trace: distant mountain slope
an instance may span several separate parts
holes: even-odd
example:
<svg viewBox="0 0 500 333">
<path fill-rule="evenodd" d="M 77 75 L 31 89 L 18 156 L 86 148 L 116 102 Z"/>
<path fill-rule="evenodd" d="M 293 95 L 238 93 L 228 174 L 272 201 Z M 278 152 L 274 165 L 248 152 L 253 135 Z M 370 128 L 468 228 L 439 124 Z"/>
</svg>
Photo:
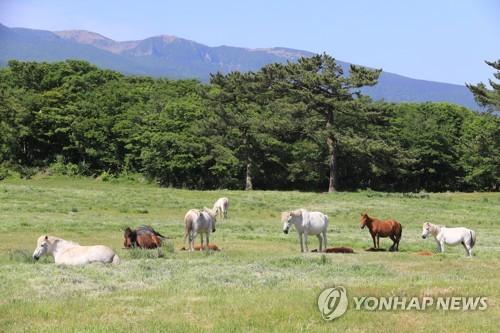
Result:
<svg viewBox="0 0 500 333">
<path fill-rule="evenodd" d="M 4 67 L 9 59 L 44 61 L 56 61 L 68 59 L 79 59 L 86 60 L 98 66 L 115 70 L 130 74 L 177 78 L 193 78 L 208 81 L 210 73 L 220 72 L 257 70 L 268 63 L 294 61 L 303 56 L 312 56 L 312 52 L 282 48 L 253 49 L 225 46 L 211 47 L 192 41 L 168 35 L 157 36 L 135 41 L 115 41 L 97 33 L 81 30 L 60 31 L 56 32 L 19 28 L 9 28 L 0 24 L 0 65 Z M 464 86 L 414 79 L 391 73 L 383 72 L 378 84 L 363 91 L 375 99 L 383 99 L 387 101 L 398 102 L 406 101 L 410 102 L 443 101 L 459 104 L 474 109 L 479 109 L 468 89 Z M 339 61 L 346 70 L 349 63 Z"/>
<path fill-rule="evenodd" d="M 10 29 L 0 25 L 0 64 L 5 65 L 10 59 L 41 61 L 57 61 L 67 59 L 84 59 L 98 66 L 112 69 L 134 74 L 141 74 L 145 70 L 134 62 L 121 56 L 102 50 L 90 45 L 79 44 L 74 42 L 63 39 L 51 32 L 45 31 L 18 28 Z"/>
</svg>

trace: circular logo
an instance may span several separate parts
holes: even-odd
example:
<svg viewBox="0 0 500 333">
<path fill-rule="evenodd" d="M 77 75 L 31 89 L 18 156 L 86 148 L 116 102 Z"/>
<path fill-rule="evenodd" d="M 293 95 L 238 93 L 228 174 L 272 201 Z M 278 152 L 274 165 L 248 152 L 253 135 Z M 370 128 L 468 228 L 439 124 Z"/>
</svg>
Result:
<svg viewBox="0 0 500 333">
<path fill-rule="evenodd" d="M 347 293 L 344 287 L 339 286 L 332 288 L 328 288 L 322 291 L 318 297 L 318 307 L 321 313 L 324 320 L 330 321 L 334 319 L 339 317 L 345 313 L 347 309 L 348 303 Z"/>
</svg>

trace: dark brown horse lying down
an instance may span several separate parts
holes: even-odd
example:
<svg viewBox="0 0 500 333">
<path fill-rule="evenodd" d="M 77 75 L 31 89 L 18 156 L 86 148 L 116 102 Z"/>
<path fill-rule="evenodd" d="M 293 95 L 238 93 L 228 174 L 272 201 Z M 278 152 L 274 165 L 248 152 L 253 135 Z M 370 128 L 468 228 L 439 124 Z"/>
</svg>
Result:
<svg viewBox="0 0 500 333">
<path fill-rule="evenodd" d="M 220 250 L 216 244 L 210 243 L 208 245 L 208 249 L 215 251 L 220 251 Z M 202 250 L 201 245 L 195 245 L 194 248 L 195 251 L 200 251 Z M 187 249 L 184 247 L 183 246 L 180 250 L 182 251 L 186 251 Z"/>
<path fill-rule="evenodd" d="M 353 249 L 346 247 L 333 247 L 331 248 L 326 248 L 325 251 L 327 253 L 354 253 Z M 318 252 L 317 248 L 311 251 L 314 252 Z"/>
<path fill-rule="evenodd" d="M 128 227 L 124 231 L 124 244 L 125 248 L 137 247 L 145 249 L 151 249 L 161 247 L 162 243 L 162 240 L 166 238 L 166 237 L 162 235 L 149 226 L 141 226 L 135 230 Z"/>
</svg>

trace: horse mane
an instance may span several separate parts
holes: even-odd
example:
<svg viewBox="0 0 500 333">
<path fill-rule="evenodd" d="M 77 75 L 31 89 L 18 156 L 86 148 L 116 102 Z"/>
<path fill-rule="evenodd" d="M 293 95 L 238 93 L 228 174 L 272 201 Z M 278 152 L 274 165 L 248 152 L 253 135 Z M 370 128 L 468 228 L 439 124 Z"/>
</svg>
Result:
<svg viewBox="0 0 500 333">
<path fill-rule="evenodd" d="M 124 237 L 132 237 L 136 234 L 136 230 L 132 230 L 130 227 L 126 227 L 128 228 L 124 229 Z"/>
<path fill-rule="evenodd" d="M 204 206 L 203 211 L 207 213 L 213 218 L 215 218 L 217 214 L 218 209 L 214 210 L 207 207 L 205 207 Z"/>
<path fill-rule="evenodd" d="M 50 236 L 49 235 L 45 236 L 41 236 L 40 238 L 45 237 L 43 238 L 47 237 L 47 238 L 52 244 L 55 241 L 61 241 L 74 245 L 80 245 L 80 244 L 73 241 L 63 239 L 59 237 L 54 236 Z"/>
<path fill-rule="evenodd" d="M 167 238 L 152 228 L 151 226 L 147 225 L 142 225 L 135 230 L 136 234 L 142 234 L 146 233 L 155 235 L 161 238 Z"/>
<path fill-rule="evenodd" d="M 432 228 L 437 228 L 435 227 L 440 228 L 446 228 L 446 227 L 445 225 L 441 225 L 430 223 L 430 224 Z"/>
<path fill-rule="evenodd" d="M 369 216 L 367 212 L 366 212 L 362 214 L 361 213 L 362 217 L 367 221 L 364 223 L 370 223 L 376 220 L 379 220 L 375 217 L 373 217 Z"/>
</svg>

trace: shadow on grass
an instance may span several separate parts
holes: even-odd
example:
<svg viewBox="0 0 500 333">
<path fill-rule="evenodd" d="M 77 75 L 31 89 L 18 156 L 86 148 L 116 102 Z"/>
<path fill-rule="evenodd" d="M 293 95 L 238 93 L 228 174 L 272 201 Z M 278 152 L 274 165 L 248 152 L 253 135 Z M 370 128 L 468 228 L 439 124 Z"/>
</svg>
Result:
<svg viewBox="0 0 500 333">
<path fill-rule="evenodd" d="M 374 247 L 366 249 L 365 250 L 365 251 L 372 252 L 387 252 L 387 249 L 383 248 L 372 248 Z"/>
<path fill-rule="evenodd" d="M 54 262 L 52 257 L 45 256 L 41 257 L 38 261 L 34 260 L 32 254 L 33 252 L 27 249 L 12 249 L 8 251 L 8 257 L 9 261 L 13 262 L 22 263 L 40 263 L 45 264 Z"/>
</svg>

